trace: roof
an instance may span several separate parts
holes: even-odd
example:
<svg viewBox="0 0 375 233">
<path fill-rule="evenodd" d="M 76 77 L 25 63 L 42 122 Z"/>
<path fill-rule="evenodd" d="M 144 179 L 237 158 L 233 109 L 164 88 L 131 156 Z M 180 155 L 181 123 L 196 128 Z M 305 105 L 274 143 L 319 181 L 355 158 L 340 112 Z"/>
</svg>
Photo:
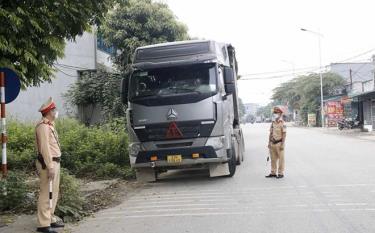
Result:
<svg viewBox="0 0 375 233">
<path fill-rule="evenodd" d="M 171 42 L 141 47 L 136 49 L 133 66 L 139 69 L 148 69 L 172 66 L 203 63 L 216 62 L 224 65 L 229 66 L 229 59 L 227 45 L 223 43 L 219 43 L 211 40 L 192 40 L 190 41 Z"/>
<path fill-rule="evenodd" d="M 359 93 L 354 94 L 349 96 L 349 97 L 353 98 L 356 97 L 360 97 L 371 96 L 375 97 L 375 90 L 371 91 L 370 91 Z"/>
</svg>

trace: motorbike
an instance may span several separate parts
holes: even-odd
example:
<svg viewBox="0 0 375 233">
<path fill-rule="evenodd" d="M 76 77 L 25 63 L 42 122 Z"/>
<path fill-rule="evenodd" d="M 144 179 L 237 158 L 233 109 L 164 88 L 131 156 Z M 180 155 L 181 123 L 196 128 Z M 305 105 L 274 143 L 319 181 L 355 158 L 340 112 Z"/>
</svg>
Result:
<svg viewBox="0 0 375 233">
<path fill-rule="evenodd" d="M 352 119 L 354 118 L 345 118 L 337 122 L 338 128 L 339 130 L 348 129 L 360 128 L 361 127 L 360 122 L 356 116 L 355 120 Z"/>
</svg>

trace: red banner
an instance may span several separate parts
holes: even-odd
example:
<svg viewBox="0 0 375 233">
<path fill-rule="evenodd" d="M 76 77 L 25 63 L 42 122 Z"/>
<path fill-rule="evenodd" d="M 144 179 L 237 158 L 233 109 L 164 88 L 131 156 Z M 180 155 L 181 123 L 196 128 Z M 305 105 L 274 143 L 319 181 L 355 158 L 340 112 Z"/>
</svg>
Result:
<svg viewBox="0 0 375 233">
<path fill-rule="evenodd" d="M 337 121 L 343 119 L 344 115 L 344 107 L 341 101 L 328 101 L 330 102 L 326 102 L 325 106 L 326 110 L 326 114 L 329 128 L 330 127 L 334 127 L 337 126 Z"/>
</svg>

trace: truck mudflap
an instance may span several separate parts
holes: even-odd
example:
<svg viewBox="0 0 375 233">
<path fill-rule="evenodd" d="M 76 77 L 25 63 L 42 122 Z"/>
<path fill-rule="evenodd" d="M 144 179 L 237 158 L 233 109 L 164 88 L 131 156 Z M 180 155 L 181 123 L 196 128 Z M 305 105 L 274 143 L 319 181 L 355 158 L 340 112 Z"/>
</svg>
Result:
<svg viewBox="0 0 375 233">
<path fill-rule="evenodd" d="M 167 149 L 151 151 L 142 151 L 138 153 L 135 164 L 132 166 L 137 168 L 144 167 L 174 167 L 179 166 L 199 164 L 220 163 L 227 162 L 227 156 L 221 157 L 217 157 L 217 151 L 215 151 L 213 147 L 209 146 L 204 146 L 202 147 L 176 148 Z"/>
</svg>

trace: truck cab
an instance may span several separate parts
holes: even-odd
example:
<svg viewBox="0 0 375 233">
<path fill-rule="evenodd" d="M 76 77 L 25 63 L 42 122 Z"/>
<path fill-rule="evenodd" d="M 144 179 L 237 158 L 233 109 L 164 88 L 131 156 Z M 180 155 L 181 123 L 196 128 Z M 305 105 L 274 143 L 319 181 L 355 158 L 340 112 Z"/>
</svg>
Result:
<svg viewBox="0 0 375 233">
<path fill-rule="evenodd" d="M 234 49 L 231 45 L 208 40 L 199 40 L 157 44 L 136 49 L 133 66 L 134 70 L 129 78 L 125 78 L 122 82 L 122 100 L 127 106 L 127 128 L 130 142 L 129 147 L 129 154 L 131 166 L 136 170 L 137 179 L 141 181 L 155 181 L 158 173 L 172 169 L 201 168 L 208 169 L 211 177 L 220 176 L 234 176 L 237 166 L 243 161 L 244 147 L 244 141 L 239 119 L 237 84 L 237 65 Z"/>
</svg>

